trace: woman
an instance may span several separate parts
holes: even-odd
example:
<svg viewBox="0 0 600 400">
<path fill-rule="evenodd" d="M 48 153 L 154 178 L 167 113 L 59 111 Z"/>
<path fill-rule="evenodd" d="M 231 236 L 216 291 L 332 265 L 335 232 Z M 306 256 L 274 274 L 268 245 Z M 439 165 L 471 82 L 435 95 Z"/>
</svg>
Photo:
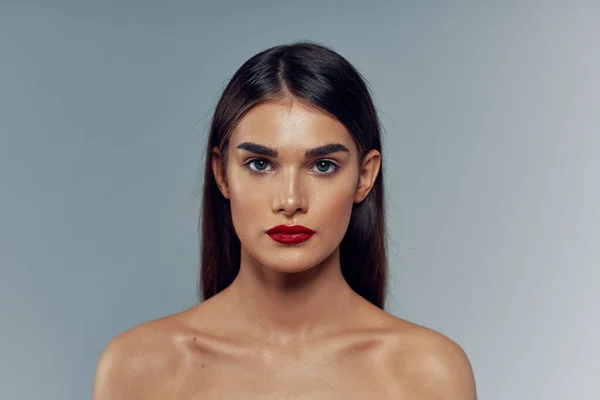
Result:
<svg viewBox="0 0 600 400">
<path fill-rule="evenodd" d="M 469 361 L 459 346 L 442 335 L 383 312 L 386 283 L 386 251 L 382 160 L 379 122 L 369 92 L 359 73 L 342 56 L 327 48 L 309 42 L 273 47 L 252 57 L 235 73 L 218 102 L 211 125 L 207 148 L 202 213 L 201 289 L 204 302 L 180 313 L 140 325 L 115 337 L 102 354 L 95 377 L 94 400 L 147 399 L 476 399 L 474 380 Z"/>
</svg>

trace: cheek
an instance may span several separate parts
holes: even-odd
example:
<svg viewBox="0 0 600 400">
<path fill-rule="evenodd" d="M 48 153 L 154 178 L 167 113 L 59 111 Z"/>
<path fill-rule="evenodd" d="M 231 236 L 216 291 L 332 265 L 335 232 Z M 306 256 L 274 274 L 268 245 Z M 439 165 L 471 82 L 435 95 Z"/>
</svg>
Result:
<svg viewBox="0 0 600 400">
<path fill-rule="evenodd" d="M 352 210 L 355 188 L 346 182 L 342 182 L 339 184 L 325 185 L 321 187 L 321 190 L 316 191 L 314 199 L 312 203 L 312 211 L 317 214 L 320 225 L 323 225 L 322 229 L 329 231 L 337 237 L 344 234 L 348 226 Z"/>
<path fill-rule="evenodd" d="M 250 233 L 253 227 L 255 231 L 257 226 L 264 217 L 265 209 L 268 205 L 264 192 L 261 192 L 260 188 L 256 183 L 244 176 L 236 176 L 232 173 L 229 180 L 229 189 L 231 210 L 234 229 L 240 239 L 246 236 Z"/>
</svg>

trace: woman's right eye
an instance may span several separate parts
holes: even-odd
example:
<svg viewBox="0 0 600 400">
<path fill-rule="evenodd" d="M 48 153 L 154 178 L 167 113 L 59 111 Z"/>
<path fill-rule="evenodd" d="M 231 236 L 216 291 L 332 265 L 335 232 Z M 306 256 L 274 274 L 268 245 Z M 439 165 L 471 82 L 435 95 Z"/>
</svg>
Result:
<svg viewBox="0 0 600 400">
<path fill-rule="evenodd" d="M 268 161 L 264 159 L 255 159 L 248 161 L 245 165 L 253 172 L 261 172 L 266 171 L 269 166 L 269 161 Z"/>
</svg>

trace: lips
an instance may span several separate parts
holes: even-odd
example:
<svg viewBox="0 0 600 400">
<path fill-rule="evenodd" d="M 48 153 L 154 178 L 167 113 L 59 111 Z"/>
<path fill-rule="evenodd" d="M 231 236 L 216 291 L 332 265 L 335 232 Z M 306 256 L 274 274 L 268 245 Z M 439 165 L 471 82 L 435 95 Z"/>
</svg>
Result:
<svg viewBox="0 0 600 400">
<path fill-rule="evenodd" d="M 272 239 L 280 243 L 285 244 L 295 244 L 303 242 L 309 239 L 313 236 L 315 232 L 308 228 L 301 225 L 278 225 L 267 230 L 266 233 Z"/>
<path fill-rule="evenodd" d="M 298 234 L 303 233 L 310 234 L 314 234 L 314 231 L 308 228 L 301 225 L 279 225 L 274 227 L 273 227 L 266 231 L 267 234 Z"/>
</svg>

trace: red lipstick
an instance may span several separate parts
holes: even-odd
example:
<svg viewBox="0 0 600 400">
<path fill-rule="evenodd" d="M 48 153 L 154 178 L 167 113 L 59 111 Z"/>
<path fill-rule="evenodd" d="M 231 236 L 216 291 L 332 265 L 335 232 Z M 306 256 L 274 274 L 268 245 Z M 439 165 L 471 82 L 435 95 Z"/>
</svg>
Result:
<svg viewBox="0 0 600 400">
<path fill-rule="evenodd" d="M 273 227 L 266 231 L 267 235 L 277 242 L 284 244 L 297 244 L 305 241 L 309 239 L 313 236 L 315 232 L 310 229 L 305 227 L 301 225 L 280 225 Z"/>
</svg>

